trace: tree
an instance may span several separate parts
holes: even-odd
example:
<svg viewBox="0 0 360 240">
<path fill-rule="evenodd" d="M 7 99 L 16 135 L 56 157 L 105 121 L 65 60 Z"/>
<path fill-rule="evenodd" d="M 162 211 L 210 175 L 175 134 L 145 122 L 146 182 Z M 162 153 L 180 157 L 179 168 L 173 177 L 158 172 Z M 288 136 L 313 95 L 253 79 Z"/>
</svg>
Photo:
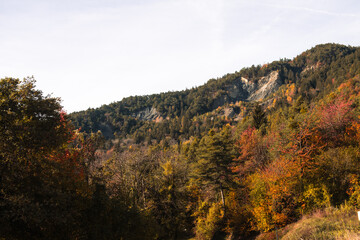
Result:
<svg viewBox="0 0 360 240">
<path fill-rule="evenodd" d="M 40 153 L 46 153 L 60 147 L 70 139 L 71 135 L 71 130 L 64 114 L 61 110 L 60 99 L 49 97 L 44 97 L 41 91 L 35 89 L 35 80 L 32 78 L 28 78 L 21 81 L 17 79 L 9 78 L 0 80 L 0 130 L 1 134 L 0 139 L 0 143 L 1 155 L 3 159 L 16 156 L 18 160 L 28 158 L 29 154 Z"/>
<path fill-rule="evenodd" d="M 233 172 L 237 173 L 239 178 L 242 179 L 249 174 L 257 170 L 262 169 L 265 167 L 269 160 L 269 155 L 268 150 L 266 144 L 265 137 L 262 137 L 258 130 L 253 127 L 242 132 L 240 138 L 237 142 L 236 145 L 239 151 L 239 157 L 236 159 L 234 159 L 235 162 L 232 168 Z"/>
<path fill-rule="evenodd" d="M 72 137 L 72 130 L 66 118 L 66 114 L 62 112 L 59 98 L 44 97 L 41 91 L 35 89 L 35 82 L 33 78 L 27 78 L 22 81 L 11 78 L 0 79 L 0 215 L 0 237 L 20 239 L 41 238 L 54 239 L 69 238 L 80 212 L 79 206 L 84 204 L 79 204 L 81 193 L 85 198 L 86 192 L 81 186 L 83 179 L 75 177 L 80 170 L 71 159 L 78 160 L 77 156 L 65 151 L 65 147 Z M 56 228 L 68 229 L 56 235 Z"/>
<path fill-rule="evenodd" d="M 225 126 L 220 132 L 216 133 L 214 129 L 210 130 L 207 136 L 200 141 L 198 153 L 198 160 L 193 165 L 193 179 L 201 186 L 209 188 L 214 190 L 220 193 L 224 211 L 226 210 L 224 191 L 228 186 L 230 181 L 231 171 L 229 168 L 230 164 L 235 156 L 233 146 L 233 142 L 231 134 L 231 130 L 230 126 Z"/>
<path fill-rule="evenodd" d="M 266 124 L 266 117 L 265 113 L 262 108 L 261 105 L 257 104 L 254 109 L 252 113 L 253 123 L 253 124 L 256 129 L 260 129 L 261 126 L 265 124 Z"/>
<path fill-rule="evenodd" d="M 346 129 L 355 121 L 353 106 L 352 108 L 353 101 L 348 99 L 344 96 L 335 96 L 331 95 L 334 99 L 332 99 L 328 102 L 319 107 L 317 113 L 318 122 L 317 126 L 324 139 L 325 139 L 328 145 L 336 146 L 339 145 L 344 144 L 345 139 Z"/>
</svg>

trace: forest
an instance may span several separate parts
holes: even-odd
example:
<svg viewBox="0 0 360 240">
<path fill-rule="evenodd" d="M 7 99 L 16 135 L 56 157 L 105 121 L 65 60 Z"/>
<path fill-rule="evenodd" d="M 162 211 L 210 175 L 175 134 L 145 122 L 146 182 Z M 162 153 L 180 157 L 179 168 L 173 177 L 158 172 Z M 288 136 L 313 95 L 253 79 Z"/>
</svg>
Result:
<svg viewBox="0 0 360 240">
<path fill-rule="evenodd" d="M 360 235 L 360 225 L 354 214 L 360 207 L 360 48 L 335 44 L 322 44 L 304 52 L 293 59 L 281 59 L 268 64 L 253 66 L 210 80 L 204 85 L 181 91 L 131 97 L 97 108 L 68 114 L 62 110 L 60 99 L 45 95 L 37 89 L 33 78 L 18 79 L 6 78 L 0 80 L 0 239 L 225 239 L 357 239 Z M 309 224 L 315 215 L 317 220 Z"/>
</svg>

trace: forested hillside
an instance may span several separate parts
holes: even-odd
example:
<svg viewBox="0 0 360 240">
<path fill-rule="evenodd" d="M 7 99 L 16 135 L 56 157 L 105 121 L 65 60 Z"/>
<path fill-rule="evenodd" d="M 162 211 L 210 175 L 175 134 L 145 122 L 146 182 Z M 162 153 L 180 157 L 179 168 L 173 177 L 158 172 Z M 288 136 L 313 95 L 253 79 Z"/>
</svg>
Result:
<svg viewBox="0 0 360 240">
<path fill-rule="evenodd" d="M 333 44 L 323 44 L 306 51 L 293 59 L 284 59 L 260 66 L 253 66 L 208 82 L 202 86 L 183 91 L 125 98 L 120 102 L 67 115 L 61 110 L 58 99 L 45 97 L 36 89 L 32 79 L 20 80 L 9 78 L 1 80 L 0 187 L 0 238 L 10 239 L 277 239 L 356 239 L 360 237 L 360 229 L 353 219 L 356 209 L 360 208 L 360 48 Z M 351 215 L 351 220 L 342 220 Z"/>
<path fill-rule="evenodd" d="M 158 142 L 166 137 L 177 140 L 187 139 L 191 136 L 199 137 L 213 127 L 219 127 L 229 123 L 233 125 L 244 118 L 254 106 L 253 102 L 261 102 L 261 104 L 269 105 L 271 101 L 275 101 L 276 106 L 289 105 L 287 98 L 297 99 L 300 95 L 308 103 L 318 96 L 322 96 L 347 79 L 354 76 L 360 72 L 359 49 L 335 44 L 324 44 L 315 47 L 301 54 L 292 60 L 284 59 L 260 66 L 252 66 L 231 74 L 227 74 L 220 78 L 210 80 L 202 86 L 183 91 L 162 93 L 144 96 L 133 96 L 114 103 L 97 108 L 71 114 L 71 120 L 76 127 L 87 133 L 101 131 L 107 139 L 117 139 L 132 138 L 138 143 L 145 141 L 151 143 L 154 139 Z M 280 87 L 288 96 L 272 96 Z"/>
</svg>

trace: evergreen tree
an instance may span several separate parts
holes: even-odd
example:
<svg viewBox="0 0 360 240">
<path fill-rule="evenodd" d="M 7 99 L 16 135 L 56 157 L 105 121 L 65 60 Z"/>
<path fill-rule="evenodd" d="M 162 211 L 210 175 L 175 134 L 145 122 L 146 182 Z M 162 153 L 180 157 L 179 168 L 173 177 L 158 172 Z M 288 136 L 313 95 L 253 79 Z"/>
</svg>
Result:
<svg viewBox="0 0 360 240">
<path fill-rule="evenodd" d="M 229 169 L 229 165 L 234 158 L 233 142 L 231 134 L 231 130 L 229 126 L 225 126 L 223 130 L 218 133 L 216 133 L 214 129 L 210 130 L 207 136 L 206 136 L 200 141 L 197 158 L 199 159 L 194 163 L 193 168 L 193 177 L 195 181 L 201 186 L 205 188 L 209 188 L 219 193 L 221 198 L 224 210 L 226 206 L 225 201 L 224 190 L 228 187 L 229 183 L 229 179 L 231 172 Z"/>
<path fill-rule="evenodd" d="M 265 113 L 262 108 L 261 105 L 257 104 L 254 109 L 252 115 L 253 120 L 253 124 L 256 129 L 260 129 L 260 127 L 264 124 L 266 124 L 266 117 Z"/>
</svg>

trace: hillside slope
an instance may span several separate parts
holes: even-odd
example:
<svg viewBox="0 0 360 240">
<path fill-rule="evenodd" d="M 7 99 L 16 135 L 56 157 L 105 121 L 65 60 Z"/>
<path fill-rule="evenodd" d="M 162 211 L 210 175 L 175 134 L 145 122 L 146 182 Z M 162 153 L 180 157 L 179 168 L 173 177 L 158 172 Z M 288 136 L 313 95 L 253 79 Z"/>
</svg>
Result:
<svg viewBox="0 0 360 240">
<path fill-rule="evenodd" d="M 288 240 L 296 240 L 300 239 L 315 240 L 336 240 L 340 239 L 345 240 L 353 240 L 360 239 L 360 227 L 356 209 L 348 206 L 342 206 L 338 208 L 330 207 L 322 210 L 318 210 L 311 214 L 304 216 L 297 222 L 289 225 L 282 229 L 269 233 L 259 235 L 255 240 L 269 240 L 276 239 L 276 233 L 279 239 Z"/>
<path fill-rule="evenodd" d="M 94 109 L 72 113 L 70 117 L 75 126 L 88 133 L 101 131 L 107 139 L 120 138 L 133 138 L 136 142 L 160 140 L 166 137 L 174 139 L 186 139 L 192 136 L 200 136 L 212 127 L 221 126 L 228 123 L 232 124 L 241 119 L 253 108 L 255 102 L 268 105 L 274 102 L 274 93 L 278 92 L 275 102 L 277 106 L 285 104 L 291 99 L 295 99 L 301 96 L 308 101 L 329 92 L 345 80 L 354 76 L 360 72 L 360 48 L 334 44 L 323 44 L 306 51 L 291 60 L 284 59 L 260 66 L 252 66 L 231 74 L 227 74 L 220 78 L 210 80 L 205 84 L 199 87 L 181 91 L 171 92 L 142 96 L 131 96 L 117 102 Z M 219 111 L 226 114 L 214 114 L 215 109 Z M 211 118 L 201 117 L 207 114 L 212 116 Z"/>
</svg>

